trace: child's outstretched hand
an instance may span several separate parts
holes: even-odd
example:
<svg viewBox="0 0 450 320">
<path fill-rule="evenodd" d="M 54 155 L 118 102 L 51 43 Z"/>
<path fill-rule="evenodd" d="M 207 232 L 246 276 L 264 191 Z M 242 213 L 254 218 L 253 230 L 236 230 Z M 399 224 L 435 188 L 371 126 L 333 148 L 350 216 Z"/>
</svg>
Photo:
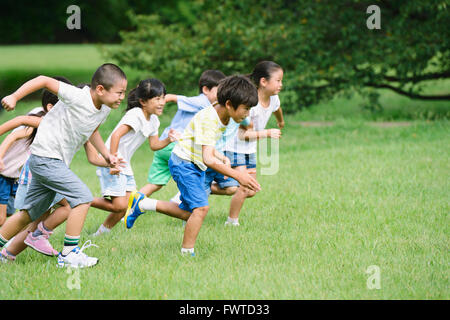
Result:
<svg viewBox="0 0 450 320">
<path fill-rule="evenodd" d="M 12 94 L 5 97 L 1 100 L 1 103 L 4 109 L 8 111 L 14 110 L 14 109 L 16 105 L 17 101 L 16 97 Z"/>
<path fill-rule="evenodd" d="M 116 175 L 120 173 L 121 171 L 121 167 L 125 167 L 125 165 L 126 161 L 122 158 L 117 156 L 117 154 L 110 154 L 109 158 L 110 172 L 111 175 Z"/>
<path fill-rule="evenodd" d="M 245 172 L 241 172 L 238 181 L 241 186 L 257 192 L 261 190 L 261 187 L 257 180 L 255 179 L 249 174 Z"/>
<path fill-rule="evenodd" d="M 181 137 L 181 133 L 180 133 L 174 129 L 170 129 L 168 135 L 169 138 L 171 142 L 178 141 Z"/>
<path fill-rule="evenodd" d="M 278 129 L 269 129 L 269 137 L 275 139 L 279 139 L 281 136 L 281 131 Z"/>
</svg>

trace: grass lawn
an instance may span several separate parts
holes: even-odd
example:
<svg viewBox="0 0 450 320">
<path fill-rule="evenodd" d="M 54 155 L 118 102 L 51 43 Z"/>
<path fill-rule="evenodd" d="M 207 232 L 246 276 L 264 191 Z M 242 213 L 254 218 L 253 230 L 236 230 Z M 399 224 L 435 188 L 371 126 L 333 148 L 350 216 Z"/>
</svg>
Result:
<svg viewBox="0 0 450 320">
<path fill-rule="evenodd" d="M 91 207 L 82 233 L 81 244 L 90 239 L 100 247 L 87 249 L 87 254 L 100 258 L 98 266 L 72 274 L 56 267 L 56 258 L 49 258 L 29 249 L 19 255 L 15 264 L 1 264 L 3 276 L 0 282 L 0 299 L 316 299 L 449 299 L 449 162 L 450 128 L 448 102 L 423 103 L 396 96 L 386 91 L 380 91 L 384 110 L 373 112 L 361 109 L 362 99 L 358 96 L 348 99 L 340 97 L 287 117 L 279 150 L 279 171 L 274 175 L 262 175 L 262 169 L 266 167 L 259 156 L 258 178 L 263 190 L 244 204 L 240 219 L 241 227 L 225 227 L 230 197 L 210 196 L 210 210 L 198 237 L 195 258 L 180 257 L 180 250 L 183 234 L 182 222 L 158 213 L 148 213 L 140 218 L 133 229 L 127 230 L 121 223 L 109 234 L 94 239 L 92 235 L 108 214 Z M 65 75 L 75 83 L 89 81 L 94 69 L 104 61 L 94 45 L 70 46 L 14 46 L 0 47 L 1 89 L 5 78 L 17 88 L 11 77 L 18 79 L 36 74 Z M 100 185 L 93 166 L 89 165 L 82 149 L 75 157 L 70 168 L 89 186 L 94 196 L 100 196 Z M 145 143 L 135 153 L 132 163 L 138 187 L 145 185 L 153 153 Z M 0 123 L 38 106 L 40 101 L 28 100 L 19 103 L 15 112 L 0 112 Z M 105 141 L 123 114 L 123 104 L 119 110 L 113 111 L 100 131 Z M 370 266 L 379 266 L 381 289 L 368 289 L 367 282 L 371 274 L 365 273 Z M 176 185 L 172 181 L 153 197 L 167 201 L 177 192 Z M 160 132 L 168 125 L 176 109 L 176 105 L 168 104 L 162 116 Z M 61 250 L 65 228 L 62 224 L 50 239 L 57 250 Z M 372 126 L 368 121 L 387 121 L 391 120 L 410 121 L 399 125 Z M 330 121 L 328 126 L 304 125 L 303 121 Z M 440 82 L 429 90 L 446 90 L 449 82 Z M 75 278 L 79 279 L 80 289 L 69 289 Z M 275 127 L 273 116 L 267 127 Z M 128 70 L 129 79 L 136 74 Z"/>
<path fill-rule="evenodd" d="M 56 267 L 56 259 L 46 257 L 30 249 L 19 255 L 16 263 L 2 266 L 4 276 L 0 284 L 0 299 L 446 299 L 450 298 L 448 273 L 449 257 L 449 126 L 448 121 L 415 121 L 409 126 L 382 128 L 370 126 L 359 120 L 340 120 L 330 127 L 302 127 L 296 123 L 296 118 L 288 116 L 279 151 L 280 165 L 277 175 L 258 175 L 263 191 L 245 203 L 240 219 L 241 227 L 234 228 L 224 227 L 229 205 L 229 198 L 216 196 L 210 198 L 210 211 L 200 232 L 196 247 L 197 256 L 193 259 L 181 257 L 179 253 L 183 234 L 182 222 L 158 213 L 148 213 L 140 218 L 133 229 L 127 231 L 122 224 L 116 226 L 110 234 L 94 239 L 90 236 L 103 221 L 107 213 L 91 208 L 86 221 L 81 242 L 91 238 L 100 248 L 89 248 L 86 253 L 101 258 L 98 266 L 78 272 L 81 290 L 67 288 L 74 276 Z M 88 164 L 84 153 L 80 150 L 72 164 L 72 168 L 90 188 L 94 195 L 100 195 L 100 186 L 93 167 Z M 138 185 L 145 184 L 153 152 L 144 144 L 134 155 L 132 163 Z M 379 266 L 381 290 L 368 290 L 366 269 L 373 265 Z M 115 110 L 100 131 L 105 139 L 122 114 Z M 172 180 L 167 186 L 154 195 L 156 199 L 168 200 L 177 190 Z M 60 226 L 50 240 L 60 251 L 64 234 L 64 226 Z M 175 107 L 169 105 L 161 119 L 161 129 L 169 123 Z M 17 115 L 33 107 L 37 103 L 27 102 L 18 106 Z M 2 122 L 14 114 L 2 113 Z M 275 125 L 272 118 L 269 127 Z"/>
</svg>

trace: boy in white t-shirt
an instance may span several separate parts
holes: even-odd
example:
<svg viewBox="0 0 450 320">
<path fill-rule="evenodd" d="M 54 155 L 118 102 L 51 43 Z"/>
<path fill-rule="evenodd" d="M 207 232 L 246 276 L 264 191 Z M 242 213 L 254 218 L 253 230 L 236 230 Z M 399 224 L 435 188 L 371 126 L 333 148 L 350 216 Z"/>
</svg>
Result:
<svg viewBox="0 0 450 320">
<path fill-rule="evenodd" d="M 68 168 L 73 157 L 80 147 L 89 140 L 111 167 L 118 168 L 119 162 L 117 156 L 111 154 L 106 147 L 98 130 L 99 125 L 104 122 L 112 109 L 117 109 L 126 94 L 127 80 L 123 71 L 115 65 L 107 63 L 99 67 L 94 74 L 91 83 L 91 87 L 78 88 L 45 76 L 39 76 L 27 82 L 12 94 L 2 99 L 1 103 L 5 109 L 9 111 L 14 109 L 17 102 L 31 93 L 44 88 L 58 95 L 59 101 L 42 120 L 34 140 L 30 148 L 31 153 L 29 166 L 33 176 L 22 210 L 12 216 L 0 229 L 0 248 L 30 222 L 39 218 L 47 209 L 57 193 L 63 195 L 69 203 L 71 211 L 67 220 L 63 249 L 58 257 L 58 266 L 85 267 L 93 266 L 98 262 L 97 258 L 89 257 L 83 252 L 84 248 L 89 246 L 78 247 L 80 236 L 90 204 L 93 198 L 89 188 Z M 0 254 L 1 262 L 12 260 L 7 255 Z"/>
<path fill-rule="evenodd" d="M 278 129 L 264 129 L 270 117 L 273 113 L 277 120 L 278 126 L 281 130 L 284 126 L 284 121 L 279 99 L 278 94 L 281 90 L 282 86 L 283 70 L 279 65 L 271 61 L 262 61 L 256 65 L 250 77 L 257 86 L 258 92 L 258 104 L 250 110 L 250 118 L 251 122 L 248 128 L 245 132 L 241 132 L 232 139 L 228 139 L 224 148 L 225 154 L 230 160 L 232 167 L 239 171 L 245 171 L 252 169 L 251 174 L 256 180 L 256 164 L 257 140 L 264 138 L 280 139 L 282 132 Z M 240 211 L 246 198 L 250 198 L 254 196 L 255 192 L 241 185 L 231 199 L 229 216 L 225 224 L 228 225 L 239 226 L 238 220 Z"/>
</svg>

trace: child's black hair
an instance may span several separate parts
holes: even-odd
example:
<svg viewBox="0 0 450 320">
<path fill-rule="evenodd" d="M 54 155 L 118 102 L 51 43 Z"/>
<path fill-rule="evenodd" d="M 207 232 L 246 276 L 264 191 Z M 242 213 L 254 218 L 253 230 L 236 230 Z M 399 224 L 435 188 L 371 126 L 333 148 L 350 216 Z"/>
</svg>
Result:
<svg viewBox="0 0 450 320">
<path fill-rule="evenodd" d="M 252 107 L 258 104 L 258 95 L 256 87 L 247 77 L 240 75 L 234 75 L 226 78 L 220 81 L 218 88 L 217 95 L 218 101 L 220 105 L 225 106 L 226 101 L 230 101 L 234 109 L 236 109 L 242 104 L 247 106 Z"/>
<path fill-rule="evenodd" d="M 101 85 L 107 90 L 114 86 L 118 81 L 127 79 L 125 74 L 120 67 L 114 64 L 110 63 L 105 63 L 98 68 L 95 72 L 92 78 L 91 83 L 91 88 L 94 89 L 99 85 Z"/>
<path fill-rule="evenodd" d="M 203 93 L 203 87 L 205 86 L 209 89 L 211 89 L 219 84 L 220 80 L 224 79 L 226 77 L 224 73 L 223 73 L 219 70 L 205 70 L 201 75 L 199 81 L 199 93 Z"/>
<path fill-rule="evenodd" d="M 140 101 L 140 99 L 145 101 L 152 98 L 166 95 L 166 90 L 165 86 L 162 82 L 157 79 L 151 78 L 152 79 L 141 80 L 136 88 L 132 89 L 128 95 L 127 106 L 126 111 L 137 107 L 142 108 Z"/>
<path fill-rule="evenodd" d="M 38 128 L 33 128 L 33 130 L 31 134 L 27 138 L 26 142 L 28 146 L 32 144 L 37 133 Z M 39 111 L 38 113 L 34 114 L 28 114 L 28 116 L 43 117 L 48 112 L 44 111 Z"/>
<path fill-rule="evenodd" d="M 44 109 L 46 114 L 48 112 L 47 105 L 50 104 L 54 105 L 59 101 L 58 96 L 51 92 L 46 89 L 44 89 L 42 93 L 41 104 L 42 102 L 42 106 Z M 55 76 L 54 79 L 70 84 L 72 84 L 71 81 L 66 78 L 62 76 Z"/>
<path fill-rule="evenodd" d="M 260 79 L 265 77 L 266 81 L 270 79 L 272 73 L 277 70 L 282 70 L 281 66 L 276 63 L 272 61 L 262 61 L 258 63 L 257 63 L 253 70 L 253 72 L 247 76 L 254 82 L 254 84 L 258 87 L 259 87 Z"/>
</svg>

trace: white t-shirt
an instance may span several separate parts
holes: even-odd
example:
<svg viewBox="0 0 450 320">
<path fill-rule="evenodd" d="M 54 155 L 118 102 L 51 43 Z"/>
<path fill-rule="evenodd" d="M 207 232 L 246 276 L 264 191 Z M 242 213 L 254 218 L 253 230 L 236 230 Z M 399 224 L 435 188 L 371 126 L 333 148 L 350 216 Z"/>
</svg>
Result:
<svg viewBox="0 0 450 320">
<path fill-rule="evenodd" d="M 113 131 L 117 130 L 123 124 L 131 127 L 132 129 L 120 138 L 118 150 L 118 156 L 123 158 L 126 162 L 125 167 L 123 167 L 121 173 L 128 175 L 133 175 L 131 164 L 131 159 L 136 150 L 151 136 L 157 136 L 160 122 L 157 116 L 153 114 L 151 115 L 149 120 L 146 119 L 144 114 L 142 108 L 133 108 L 126 112 Z M 110 149 L 111 134 L 108 138 L 105 144 L 108 149 Z"/>
<path fill-rule="evenodd" d="M 90 89 L 87 85 L 82 89 L 76 87 L 60 81 L 58 94 L 59 100 L 51 110 L 42 118 L 35 138 L 30 148 L 32 154 L 43 157 L 59 159 L 63 161 L 69 166 L 75 154 L 86 142 L 98 126 L 105 121 L 111 110 L 108 106 L 102 105 L 100 110 L 95 107 L 90 93 Z"/>
<path fill-rule="evenodd" d="M 270 117 L 280 106 L 280 101 L 278 95 L 270 96 L 270 102 L 267 108 L 261 106 L 260 102 L 254 107 L 250 109 L 250 113 L 249 115 L 250 119 L 253 124 L 253 131 L 260 131 L 264 130 Z M 238 153 L 252 154 L 257 152 L 257 141 L 247 141 L 239 139 L 238 134 L 236 134 L 233 139 L 227 139 L 224 151 L 230 151 Z"/>
</svg>

